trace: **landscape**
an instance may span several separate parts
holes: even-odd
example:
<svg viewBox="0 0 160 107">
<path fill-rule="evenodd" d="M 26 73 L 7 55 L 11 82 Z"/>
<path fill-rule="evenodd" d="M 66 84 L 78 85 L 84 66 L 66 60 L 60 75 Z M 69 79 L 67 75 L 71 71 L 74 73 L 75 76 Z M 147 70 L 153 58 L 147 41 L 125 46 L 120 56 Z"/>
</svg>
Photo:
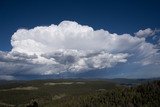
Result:
<svg viewBox="0 0 160 107">
<path fill-rule="evenodd" d="M 152 107 L 150 106 L 158 107 L 160 103 L 160 82 L 158 78 L 154 79 L 124 79 L 121 78 L 117 79 L 82 79 L 65 79 L 45 80 L 41 80 L 19 81 L 1 81 L 0 84 L 0 107 L 36 107 L 33 102 L 36 102 L 38 105 L 38 107 L 112 107 L 148 107 Z"/>
<path fill-rule="evenodd" d="M 160 0 L 0 0 L 0 107 L 160 107 L 160 10 Z"/>
</svg>

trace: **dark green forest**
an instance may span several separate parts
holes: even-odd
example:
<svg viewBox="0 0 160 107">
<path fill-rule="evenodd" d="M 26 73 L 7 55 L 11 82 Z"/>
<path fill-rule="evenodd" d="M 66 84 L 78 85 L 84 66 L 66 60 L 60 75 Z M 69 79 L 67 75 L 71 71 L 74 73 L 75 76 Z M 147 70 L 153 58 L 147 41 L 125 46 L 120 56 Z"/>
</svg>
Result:
<svg viewBox="0 0 160 107">
<path fill-rule="evenodd" d="M 159 107 L 160 105 L 160 81 L 153 81 L 155 82 L 150 82 L 145 84 L 133 87 L 119 88 L 121 87 L 116 88 L 112 90 L 107 91 L 105 90 L 100 90 L 95 92 L 88 95 L 84 95 L 77 97 L 73 97 L 69 99 L 65 99 L 61 106 L 68 107 Z"/>
<path fill-rule="evenodd" d="M 156 80 L 152 81 L 130 80 L 124 80 L 122 81 L 118 80 L 118 82 L 114 80 L 39 80 L 35 81 L 13 82 L 9 83 L 0 85 L 0 107 L 159 107 L 160 103 L 160 81 Z"/>
</svg>

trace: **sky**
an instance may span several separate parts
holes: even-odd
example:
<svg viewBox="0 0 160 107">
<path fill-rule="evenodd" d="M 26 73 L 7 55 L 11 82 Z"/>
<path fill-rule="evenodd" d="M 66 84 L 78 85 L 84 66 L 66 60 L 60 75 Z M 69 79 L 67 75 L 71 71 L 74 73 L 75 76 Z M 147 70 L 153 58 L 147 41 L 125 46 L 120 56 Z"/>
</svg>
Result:
<svg viewBox="0 0 160 107">
<path fill-rule="evenodd" d="M 0 3 L 0 79 L 11 80 L 16 79 L 67 78 L 121 78 L 147 78 L 160 77 L 160 27 L 159 0 L 100 0 L 96 1 L 92 0 L 68 0 L 64 1 L 60 0 L 28 0 L 24 1 L 20 0 L 1 0 Z"/>
</svg>

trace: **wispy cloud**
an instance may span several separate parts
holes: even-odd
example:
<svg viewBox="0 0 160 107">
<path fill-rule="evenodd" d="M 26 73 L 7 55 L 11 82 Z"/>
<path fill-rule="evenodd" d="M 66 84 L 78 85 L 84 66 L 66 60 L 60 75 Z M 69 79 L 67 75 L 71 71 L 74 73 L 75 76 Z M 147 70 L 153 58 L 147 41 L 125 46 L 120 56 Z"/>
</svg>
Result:
<svg viewBox="0 0 160 107">
<path fill-rule="evenodd" d="M 151 28 L 147 28 L 147 29 L 137 31 L 139 32 L 134 33 L 136 37 L 142 38 L 146 38 L 152 36 L 153 36 L 160 32 L 160 29 L 156 29 L 152 30 Z"/>
</svg>

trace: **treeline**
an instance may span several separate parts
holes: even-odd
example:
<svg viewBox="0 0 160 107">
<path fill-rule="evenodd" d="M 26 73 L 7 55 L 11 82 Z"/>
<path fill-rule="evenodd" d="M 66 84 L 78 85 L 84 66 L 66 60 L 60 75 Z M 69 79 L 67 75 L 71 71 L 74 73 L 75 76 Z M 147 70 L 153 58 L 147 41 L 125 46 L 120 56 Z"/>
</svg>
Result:
<svg viewBox="0 0 160 107">
<path fill-rule="evenodd" d="M 160 81 L 153 81 L 155 82 L 150 82 L 145 84 L 133 87 L 128 87 L 124 88 L 120 87 L 112 90 L 106 91 L 108 90 L 100 90 L 95 92 L 88 95 L 74 96 L 73 98 L 72 96 L 69 98 L 63 99 L 64 101 L 60 100 L 62 101 L 56 106 L 69 107 L 159 107 L 160 105 Z"/>
</svg>

